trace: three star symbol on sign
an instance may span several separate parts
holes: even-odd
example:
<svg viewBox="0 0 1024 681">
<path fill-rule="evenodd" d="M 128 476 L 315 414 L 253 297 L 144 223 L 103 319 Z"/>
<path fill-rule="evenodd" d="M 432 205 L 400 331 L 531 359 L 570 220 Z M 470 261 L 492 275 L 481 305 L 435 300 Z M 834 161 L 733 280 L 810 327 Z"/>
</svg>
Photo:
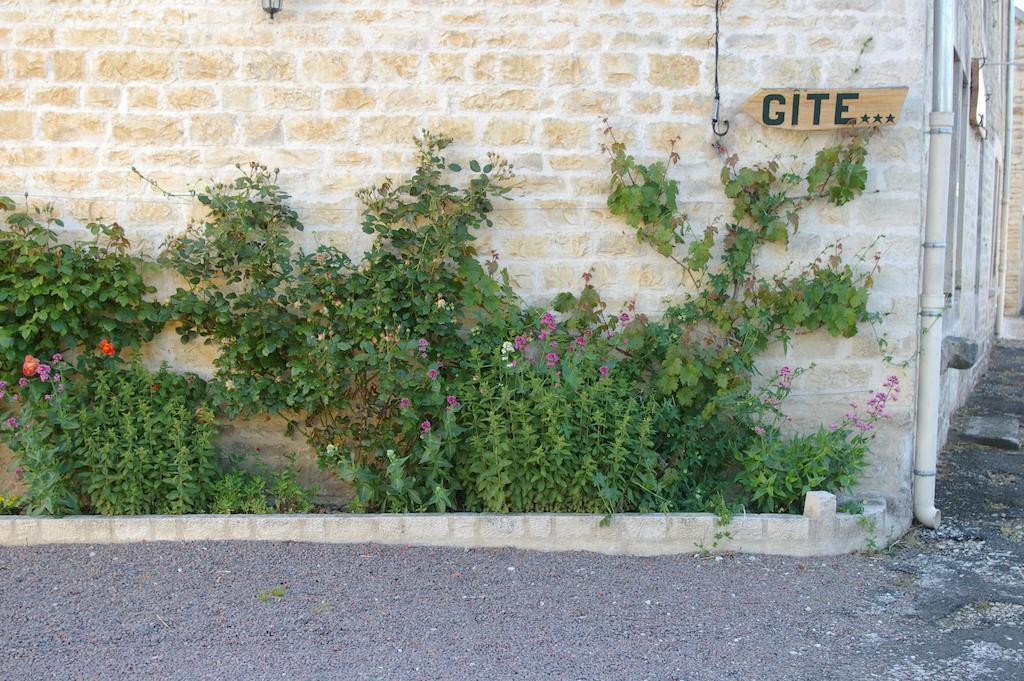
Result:
<svg viewBox="0 0 1024 681">
<path fill-rule="evenodd" d="M 873 117 L 867 114 L 861 115 L 861 123 L 883 123 L 883 117 L 881 113 L 873 115 Z M 895 116 L 889 112 L 884 118 L 884 123 L 890 124 L 895 122 Z"/>
</svg>

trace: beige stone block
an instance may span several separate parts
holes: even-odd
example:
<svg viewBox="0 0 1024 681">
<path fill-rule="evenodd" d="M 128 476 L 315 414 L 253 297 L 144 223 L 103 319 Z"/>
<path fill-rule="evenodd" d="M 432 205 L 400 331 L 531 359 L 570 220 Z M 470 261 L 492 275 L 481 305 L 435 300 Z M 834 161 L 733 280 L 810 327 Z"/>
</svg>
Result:
<svg viewBox="0 0 1024 681">
<path fill-rule="evenodd" d="M 256 50 L 246 51 L 243 68 L 243 74 L 245 78 L 256 80 L 292 80 L 296 77 L 295 68 L 295 58 L 292 53 L 284 51 Z"/>
<path fill-rule="evenodd" d="M 411 543 L 436 542 L 447 538 L 449 534 L 449 518 L 443 514 L 410 514 L 405 517 L 404 526 L 404 540 Z"/>
<path fill-rule="evenodd" d="M 696 513 L 692 514 L 682 514 L 671 516 L 666 539 L 671 542 L 676 543 L 688 550 L 691 546 L 695 548 L 702 547 L 710 547 L 714 540 L 716 521 L 715 515 Z"/>
<path fill-rule="evenodd" d="M 86 53 L 83 51 L 59 50 L 50 53 L 50 63 L 54 80 L 80 80 L 84 79 L 86 70 Z"/>
<path fill-rule="evenodd" d="M 460 104 L 464 109 L 476 111 L 535 111 L 541 107 L 541 100 L 536 90 L 530 89 L 495 89 L 462 97 Z"/>
<path fill-rule="evenodd" d="M 27 140 L 32 138 L 33 134 L 33 129 L 34 115 L 26 111 L 0 111 L 0 139 L 11 140 Z"/>
<path fill-rule="evenodd" d="M 11 545 L 22 546 L 46 543 L 42 536 L 42 520 L 38 518 L 20 516 L 11 518 L 11 528 L 9 532 L 9 540 Z"/>
<path fill-rule="evenodd" d="M 0 103 L 5 104 L 20 104 L 24 102 L 27 90 L 23 84 L 9 83 L 0 83 Z"/>
<path fill-rule="evenodd" d="M 308 111 L 316 108 L 318 101 L 318 88 L 312 87 L 264 86 L 259 91 L 263 104 L 263 108 L 272 109 L 282 109 L 292 111 Z"/>
<path fill-rule="evenodd" d="M 624 85 L 632 83 L 638 78 L 640 73 L 641 59 L 638 54 L 630 53 L 606 53 L 601 56 L 601 73 L 603 80 L 606 84 L 619 85 Z"/>
<path fill-rule="evenodd" d="M 824 519 L 836 515 L 837 501 L 835 495 L 831 493 L 823 491 L 814 491 L 806 493 L 803 514 L 804 516 L 815 519 Z"/>
<path fill-rule="evenodd" d="M 549 58 L 548 65 L 548 80 L 551 85 L 580 85 L 593 81 L 594 70 L 593 63 L 590 59 L 574 55 L 556 55 Z"/>
<path fill-rule="evenodd" d="M 567 540 L 589 538 L 594 532 L 601 518 L 590 515 L 562 514 L 552 514 L 555 535 L 560 539 Z"/>
<path fill-rule="evenodd" d="M 699 81 L 699 64 L 694 57 L 679 55 L 649 55 L 649 63 L 648 80 L 652 85 L 673 88 L 694 87 Z"/>
<path fill-rule="evenodd" d="M 168 106 L 173 109 L 203 109 L 215 107 L 217 101 L 216 93 L 210 88 L 185 86 L 168 90 L 166 96 Z"/>
<path fill-rule="evenodd" d="M 762 540 L 763 536 L 763 525 L 761 517 L 756 514 L 733 516 L 728 524 L 716 523 L 716 533 L 727 533 L 727 537 L 722 537 L 725 542 L 729 541 L 747 546 Z"/>
<path fill-rule="evenodd" d="M 0 546 L 10 546 L 16 544 L 15 535 L 17 523 L 23 518 L 12 516 L 0 516 Z"/>
<path fill-rule="evenodd" d="M 377 539 L 385 543 L 408 543 L 407 535 L 405 531 L 405 516 L 400 514 L 380 514 L 378 517 L 379 523 Z"/>
<path fill-rule="evenodd" d="M 112 134 L 114 141 L 121 143 L 150 144 L 162 143 L 167 144 L 177 144 L 183 141 L 184 133 L 181 119 L 173 117 L 156 115 L 119 115 L 114 118 L 112 126 Z"/>
<path fill-rule="evenodd" d="M 110 519 L 112 541 L 116 543 L 129 543 L 146 541 L 150 535 L 150 528 L 149 526 L 150 516 L 136 516 L 134 517 L 115 517 Z"/>
<path fill-rule="evenodd" d="M 98 164 L 99 158 L 95 147 L 72 147 L 60 146 L 53 149 L 50 159 L 53 165 L 59 167 L 93 167 Z"/>
<path fill-rule="evenodd" d="M 528 119 L 494 119 L 489 122 L 484 132 L 483 139 L 485 143 L 498 146 L 505 146 L 529 144 L 533 136 L 533 125 Z"/>
<path fill-rule="evenodd" d="M 427 69 L 430 82 L 460 82 L 465 80 L 466 64 L 466 56 L 460 53 L 434 53 L 429 56 Z"/>
<path fill-rule="evenodd" d="M 510 540 L 524 537 L 527 533 L 524 515 L 481 514 L 478 518 L 478 535 L 482 541 L 490 543 L 496 541 Z"/>
<path fill-rule="evenodd" d="M 361 120 L 358 137 L 362 143 L 397 143 L 408 144 L 412 142 L 413 138 L 419 131 L 420 124 L 415 116 L 373 116 Z"/>
<path fill-rule="evenodd" d="M 181 75 L 184 79 L 193 80 L 223 80 L 232 77 L 237 69 L 237 64 L 233 53 L 217 51 L 197 51 L 181 53 L 177 56 Z"/>
<path fill-rule="evenodd" d="M 344 52 L 336 51 L 316 51 L 305 53 L 302 58 L 302 79 L 316 83 L 345 81 L 349 73 L 350 55 Z"/>
<path fill-rule="evenodd" d="M 351 514 L 324 516 L 324 541 L 335 543 L 361 543 L 375 541 L 379 535 L 379 518 L 373 515 Z"/>
<path fill-rule="evenodd" d="M 229 144 L 233 142 L 237 125 L 235 117 L 231 114 L 202 114 L 192 116 L 189 120 L 189 136 L 192 142 L 199 144 Z"/>
<path fill-rule="evenodd" d="M 329 118 L 309 116 L 287 116 L 284 120 L 284 127 L 286 138 L 289 142 L 343 142 L 348 135 L 347 122 L 344 118 Z"/>
<path fill-rule="evenodd" d="M 239 112 L 254 111 L 257 109 L 256 100 L 256 89 L 251 86 L 224 86 L 221 91 L 221 98 L 223 107 L 227 110 Z"/>
<path fill-rule="evenodd" d="M 99 115 L 79 113 L 47 113 L 40 114 L 40 130 L 44 139 L 57 142 L 95 140 L 99 140 L 104 136 L 105 128 L 105 121 Z"/>
<path fill-rule="evenodd" d="M 14 78 L 24 79 L 33 78 L 46 78 L 46 53 L 41 51 L 19 50 L 14 50 L 10 56 L 10 63 Z"/>
<path fill-rule="evenodd" d="M 276 541 L 302 541 L 305 533 L 302 527 L 304 520 L 304 515 L 250 515 L 251 521 L 252 535 L 253 539 Z"/>
<path fill-rule="evenodd" d="M 546 119 L 543 121 L 544 141 L 550 147 L 568 149 L 588 148 L 592 146 L 591 134 L 593 125 L 587 123 L 557 119 Z"/>
<path fill-rule="evenodd" d="M 94 75 L 97 79 L 102 80 L 123 82 L 152 80 L 161 81 L 169 80 L 173 75 L 173 63 L 171 58 L 168 54 L 162 53 L 131 51 L 106 51 L 98 54 L 94 61 L 93 70 Z"/>
<path fill-rule="evenodd" d="M 127 101 L 130 108 L 142 108 L 155 109 L 159 107 L 159 91 L 155 88 L 147 86 L 132 86 L 127 89 Z"/>
<path fill-rule="evenodd" d="M 476 130 L 477 116 L 460 116 L 440 115 L 426 117 L 423 121 L 422 127 L 440 134 L 448 136 L 462 144 L 471 145 L 475 143 L 478 138 Z"/>
<path fill-rule="evenodd" d="M 159 47 L 182 47 L 188 45 L 188 30 L 182 26 L 165 26 L 158 27 L 142 26 L 144 27 L 128 26 L 125 31 L 123 44 L 134 45 L 148 48 Z"/>
<path fill-rule="evenodd" d="M 375 79 L 394 80 L 401 80 L 406 81 L 415 78 L 421 58 L 419 53 L 377 53 L 372 55 L 372 74 Z"/>
<path fill-rule="evenodd" d="M 619 109 L 618 94 L 613 92 L 602 91 L 575 90 L 561 100 L 565 111 L 572 113 L 585 113 L 601 115 L 615 111 Z"/>
<path fill-rule="evenodd" d="M 242 141 L 247 144 L 279 143 L 283 142 L 283 134 L 281 125 L 282 115 L 252 115 L 244 118 L 241 126 Z"/>
<path fill-rule="evenodd" d="M 374 91 L 367 88 L 343 88 L 341 89 L 329 90 L 325 92 L 325 107 L 330 110 L 350 110 L 371 109 L 375 107 L 377 99 Z"/>
<path fill-rule="evenodd" d="M 762 519 L 764 530 L 764 539 L 769 545 L 806 543 L 810 536 L 810 522 L 807 517 L 781 514 L 763 514 Z"/>
<path fill-rule="evenodd" d="M 150 536 L 147 537 L 152 542 L 177 542 L 181 534 L 178 527 L 178 518 L 171 515 L 153 515 L 148 518 L 148 525 L 150 525 Z"/>
<path fill-rule="evenodd" d="M 644 92 L 642 93 L 634 93 L 630 96 L 630 100 L 632 111 L 636 113 L 649 114 L 656 114 L 662 112 L 664 106 L 662 98 L 660 94 L 656 92 Z"/>
<path fill-rule="evenodd" d="M 62 28 L 59 34 L 59 44 L 71 47 L 106 47 L 119 44 L 121 40 L 119 29 L 111 27 L 99 27 L 87 25 Z"/>
<path fill-rule="evenodd" d="M 469 31 L 457 30 L 448 30 L 441 33 L 436 39 L 437 44 L 441 47 L 450 48 L 472 48 L 477 45 L 478 33 Z"/>
<path fill-rule="evenodd" d="M 47 162 L 48 153 L 45 147 L 38 147 L 0 145 L 0 167 L 9 166 L 38 166 L 43 165 Z M 8 462 L 6 458 L 7 451 L 0 450 L 0 485 L 0 489 L 8 489 L 11 482 L 4 474 L 6 469 L 4 467 Z"/>
<path fill-rule="evenodd" d="M 613 516 L 611 524 L 619 526 L 626 538 L 638 541 L 661 541 L 667 538 L 669 526 L 668 516 L 661 514 L 622 514 Z"/>
<path fill-rule="evenodd" d="M 421 87 L 410 87 L 406 88 L 389 89 L 385 91 L 383 104 L 386 111 L 407 110 L 426 111 L 435 110 L 438 106 L 438 95 L 435 89 Z M 467 140 L 460 139 L 461 143 Z"/>
<path fill-rule="evenodd" d="M 34 25 L 20 25 L 16 27 L 15 36 L 15 45 L 22 47 L 52 47 L 54 44 L 54 29 L 48 26 Z"/>
<path fill-rule="evenodd" d="M 542 57 L 517 54 L 502 56 L 500 64 L 500 78 L 506 82 L 535 84 L 541 81 L 544 71 L 544 61 Z"/>
<path fill-rule="evenodd" d="M 546 539 L 551 537 L 554 530 L 554 518 L 549 514 L 525 514 L 524 519 L 526 537 L 537 539 Z"/>
<path fill-rule="evenodd" d="M 113 108 L 119 105 L 122 89 L 115 86 L 90 86 L 85 90 L 84 101 L 87 106 L 102 108 Z"/>
<path fill-rule="evenodd" d="M 476 538 L 478 526 L 477 514 L 452 514 L 449 521 L 450 533 L 451 539 L 463 542 L 469 542 Z"/>
</svg>

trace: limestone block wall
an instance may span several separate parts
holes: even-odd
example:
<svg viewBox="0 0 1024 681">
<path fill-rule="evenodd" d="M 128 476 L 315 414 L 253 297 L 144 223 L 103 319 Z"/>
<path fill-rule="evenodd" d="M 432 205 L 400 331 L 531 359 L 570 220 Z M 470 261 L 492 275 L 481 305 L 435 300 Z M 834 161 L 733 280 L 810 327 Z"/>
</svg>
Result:
<svg viewBox="0 0 1024 681">
<path fill-rule="evenodd" d="M 1013 160 L 1009 206 L 1006 283 L 1005 287 L 1004 310 L 1007 315 L 1018 315 L 1024 312 L 1024 289 L 1021 284 L 1024 267 L 1024 243 L 1021 238 L 1024 227 L 1024 180 L 1024 100 L 1024 69 L 1015 68 L 1014 98 L 1013 107 Z M 1017 10 L 1015 54 L 1019 60 L 1024 54 L 1024 12 Z"/>
<path fill-rule="evenodd" d="M 674 137 L 682 160 L 673 172 L 692 220 L 698 225 L 727 213 L 709 123 L 713 77 L 713 0 L 290 0 L 272 23 L 254 0 L 112 0 L 84 3 L 67 0 L 0 0 L 0 193 L 54 203 L 71 229 L 91 219 L 118 220 L 148 253 L 197 212 L 187 201 L 164 199 L 129 171 L 133 165 L 171 190 L 232 176 L 234 164 L 256 159 L 281 168 L 281 181 L 307 225 L 306 246 L 329 241 L 357 254 L 365 245 L 354 190 L 412 168 L 411 136 L 423 126 L 454 136 L 456 157 L 498 151 L 515 163 L 521 182 L 514 201 L 498 206 L 495 228 L 481 236 L 480 250 L 496 249 L 524 295 L 536 303 L 580 283 L 580 274 L 593 267 L 594 281 L 614 305 L 635 299 L 642 310 L 657 311 L 679 295 L 685 283 L 670 262 L 635 241 L 628 229 L 605 210 L 607 171 L 599 151 L 602 116 L 628 138 L 638 158 L 662 159 Z M 833 135 L 766 130 L 738 110 L 758 87 L 909 86 L 900 125 L 882 131 L 870 144 L 870 182 L 866 196 L 841 208 L 808 209 L 788 251 L 768 249 L 759 264 L 763 271 L 810 260 L 837 239 L 849 254 L 878 241 L 882 264 L 871 306 L 888 314 L 883 328 L 843 341 L 816 334 L 797 337 L 786 358 L 779 347 L 765 359 L 766 371 L 785 364 L 817 365 L 800 383 L 789 407 L 800 428 L 836 418 L 894 372 L 906 386 L 881 437 L 864 487 L 893 496 L 907 496 L 912 440 L 912 370 L 883 366 L 874 335 L 885 332 L 897 361 L 911 360 L 916 349 L 919 236 L 923 217 L 927 94 L 926 4 L 907 0 L 746 0 L 723 3 L 721 71 L 723 113 L 733 127 L 723 143 L 746 162 L 777 158 L 785 165 L 802 166 Z M 151 353 L 180 367 L 203 368 L 202 352 L 185 355 L 173 338 L 156 343 Z"/>
</svg>

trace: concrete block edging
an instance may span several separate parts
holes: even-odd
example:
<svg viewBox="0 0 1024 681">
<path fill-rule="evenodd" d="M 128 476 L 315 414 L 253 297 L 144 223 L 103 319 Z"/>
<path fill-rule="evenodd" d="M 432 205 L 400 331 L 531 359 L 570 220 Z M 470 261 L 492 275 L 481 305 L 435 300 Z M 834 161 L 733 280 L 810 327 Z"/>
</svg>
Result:
<svg viewBox="0 0 1024 681">
<path fill-rule="evenodd" d="M 615 514 L 607 525 L 601 525 L 603 515 L 545 513 L 523 514 L 452 513 L 446 514 L 342 514 L 127 516 L 72 516 L 61 518 L 0 515 L 0 546 L 19 546 L 49 544 L 109 544 L 156 541 L 287 541 L 466 547 L 508 547 L 546 551 L 580 550 L 606 554 L 649 555 L 691 554 L 697 552 L 735 552 L 799 556 L 832 555 L 883 546 L 890 535 L 884 500 L 867 501 L 862 514 L 837 513 L 835 496 L 827 492 L 811 492 L 806 495 L 804 515 L 768 514 L 742 514 L 723 525 L 713 513 Z"/>
</svg>

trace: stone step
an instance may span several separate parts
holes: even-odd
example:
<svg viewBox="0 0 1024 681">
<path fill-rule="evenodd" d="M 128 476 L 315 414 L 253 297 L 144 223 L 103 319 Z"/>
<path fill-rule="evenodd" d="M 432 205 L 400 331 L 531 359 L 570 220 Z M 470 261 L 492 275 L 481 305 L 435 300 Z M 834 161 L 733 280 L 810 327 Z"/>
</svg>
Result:
<svg viewBox="0 0 1024 681">
<path fill-rule="evenodd" d="M 963 439 L 996 448 L 1008 450 L 1019 450 L 1021 446 L 1020 421 L 1017 417 L 1008 415 L 994 415 L 992 416 L 971 416 L 965 417 L 957 429 L 959 436 Z"/>
</svg>

